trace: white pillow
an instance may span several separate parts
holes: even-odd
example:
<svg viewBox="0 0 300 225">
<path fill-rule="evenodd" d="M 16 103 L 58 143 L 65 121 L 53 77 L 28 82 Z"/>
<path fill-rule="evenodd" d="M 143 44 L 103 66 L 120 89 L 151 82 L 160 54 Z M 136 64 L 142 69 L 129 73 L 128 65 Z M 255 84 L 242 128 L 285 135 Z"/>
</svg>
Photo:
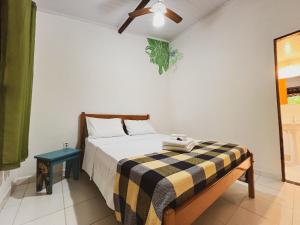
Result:
<svg viewBox="0 0 300 225">
<path fill-rule="evenodd" d="M 157 133 L 151 125 L 149 121 L 150 120 L 126 120 L 124 121 L 128 134 L 132 136 L 135 135 L 150 134 Z"/>
<path fill-rule="evenodd" d="M 124 131 L 123 127 L 122 120 L 117 118 L 115 119 L 104 119 L 88 117 L 86 118 L 87 124 L 87 126 L 89 137 L 94 138 L 114 137 L 119 136 L 125 136 L 126 134 Z"/>
</svg>

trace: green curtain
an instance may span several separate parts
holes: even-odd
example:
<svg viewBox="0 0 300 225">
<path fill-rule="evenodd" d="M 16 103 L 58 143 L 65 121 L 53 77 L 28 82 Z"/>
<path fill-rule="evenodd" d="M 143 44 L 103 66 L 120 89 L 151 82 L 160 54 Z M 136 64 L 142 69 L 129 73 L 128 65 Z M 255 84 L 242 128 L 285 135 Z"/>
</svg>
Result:
<svg viewBox="0 0 300 225">
<path fill-rule="evenodd" d="M 33 73 L 34 52 L 35 30 L 36 7 L 35 3 L 30 0 L 1 0 L 0 3 L 0 58 L 0 132 L 0 170 L 7 170 L 19 167 L 21 162 L 25 160 L 28 156 L 28 143 L 30 116 Z"/>
</svg>

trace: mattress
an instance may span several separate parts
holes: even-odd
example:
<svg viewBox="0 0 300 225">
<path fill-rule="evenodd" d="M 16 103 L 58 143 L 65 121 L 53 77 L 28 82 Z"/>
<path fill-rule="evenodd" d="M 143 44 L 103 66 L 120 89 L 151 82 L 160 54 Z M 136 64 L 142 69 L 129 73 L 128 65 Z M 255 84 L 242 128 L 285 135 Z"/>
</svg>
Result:
<svg viewBox="0 0 300 225">
<path fill-rule="evenodd" d="M 91 180 L 93 180 L 99 189 L 103 196 L 108 206 L 109 207 L 114 210 L 113 191 L 114 191 L 114 182 L 117 169 L 117 165 L 119 161 L 125 158 L 129 158 L 135 156 L 143 156 L 143 155 L 161 151 L 162 147 L 162 142 L 170 139 L 170 136 L 161 134 L 147 134 L 149 135 L 126 136 L 107 138 L 100 138 L 96 139 L 88 138 L 86 140 L 86 145 L 82 168 L 86 171 L 89 176 Z"/>
<path fill-rule="evenodd" d="M 158 153 L 153 153 L 138 157 L 128 158 L 121 160 L 118 164 L 117 173 L 115 182 L 114 197 L 115 213 L 117 221 L 125 225 L 138 225 L 142 224 L 161 225 L 163 220 L 163 213 L 167 207 L 176 208 L 202 191 L 211 184 L 221 178 L 246 159 L 249 155 L 246 147 L 230 143 L 225 143 L 213 141 L 200 141 L 191 152 L 177 152 L 164 150 Z"/>
</svg>

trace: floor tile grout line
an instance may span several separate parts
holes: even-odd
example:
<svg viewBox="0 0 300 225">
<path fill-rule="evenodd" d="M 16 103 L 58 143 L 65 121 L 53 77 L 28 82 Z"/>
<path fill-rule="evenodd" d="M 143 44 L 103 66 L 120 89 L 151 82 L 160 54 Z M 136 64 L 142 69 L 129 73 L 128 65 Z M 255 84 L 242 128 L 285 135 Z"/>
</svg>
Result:
<svg viewBox="0 0 300 225">
<path fill-rule="evenodd" d="M 275 188 L 269 185 L 265 185 L 267 184 L 264 182 L 254 182 L 258 185 L 260 185 L 267 188 L 271 189 L 275 191 L 281 191 L 281 189 Z M 285 184 L 290 185 L 294 187 L 298 185 L 290 184 L 291 183 L 284 182 L 280 180 L 275 180 L 274 178 L 274 182 L 275 181 L 278 183 L 282 184 L 282 186 L 287 185 Z M 268 178 L 270 177 L 265 177 Z"/>
<path fill-rule="evenodd" d="M 93 199 L 97 199 L 100 198 L 95 196 L 97 195 L 94 196 L 89 198 L 76 203 L 74 203 L 74 204 L 67 207 L 63 207 L 66 209 L 76 206 L 85 202 L 89 201 Z"/>
<path fill-rule="evenodd" d="M 260 184 L 256 184 L 263 188 L 268 189 L 269 189 L 268 192 L 268 194 L 269 194 L 277 198 L 282 199 L 288 199 L 288 197 L 286 196 L 282 196 L 279 194 L 283 191 L 281 190 L 275 189 L 265 185 Z M 295 191 L 293 187 L 292 194 L 293 199 L 295 197 L 293 197 L 295 193 Z M 276 193 L 273 193 L 272 191 L 276 191 Z M 262 191 L 263 194 L 267 194 L 265 193 Z M 256 191 L 257 193 L 257 189 L 256 187 Z M 271 191 L 270 193 L 269 191 L 270 191 Z M 289 190 L 288 192 L 290 192 Z"/>
<path fill-rule="evenodd" d="M 66 216 L 65 209 L 68 208 L 73 207 L 80 204 L 88 201 L 94 199 L 98 199 L 97 195 L 79 202 L 71 206 L 67 207 L 65 207 L 65 200 L 64 191 L 69 191 L 63 187 L 62 178 L 60 182 L 62 184 L 61 188 L 63 196 L 63 205 L 65 220 L 65 224 L 66 222 Z M 241 207 L 242 203 L 247 199 L 247 196 L 244 196 L 242 201 L 241 202 L 237 204 L 228 200 L 229 199 L 224 198 L 222 199 L 233 204 L 237 206 L 237 209 L 241 208 L 242 209 L 247 211 L 252 214 L 257 216 L 262 219 L 267 219 L 265 220 L 270 221 L 271 219 L 261 215 L 251 210 L 246 209 L 248 208 Z M 24 190 L 23 196 L 21 200 L 18 205 L 18 209 L 15 215 L 15 217 L 13 223 L 16 223 L 16 218 L 18 214 L 20 211 L 20 207 L 22 203 L 24 200 L 26 192 L 28 191 L 30 187 L 29 184 L 35 182 L 29 182 Z M 296 199 L 295 200 L 296 194 L 295 195 L 296 189 L 297 188 L 293 186 L 292 189 L 292 197 L 293 195 L 292 202 L 292 208 L 290 208 L 292 211 L 292 215 L 294 218 L 294 207 Z M 110 214 L 102 218 L 91 223 L 91 224 L 99 222 L 105 219 L 114 214 Z M 260 183 L 261 186 L 268 189 L 278 191 L 278 189 L 271 188 L 270 186 L 264 185 Z M 229 224 L 231 219 L 233 218 L 236 213 L 234 213 L 226 223 L 221 222 L 223 225 L 227 225 Z M 44 216 L 43 216 L 30 221 L 25 222 L 28 223 L 37 220 L 45 216 Z M 51 213 L 47 215 L 46 216 L 53 214 L 57 213 L 58 211 Z M 284 205 L 280 204 L 282 208 Z M 278 195 L 275 196 L 278 197 Z"/>
<path fill-rule="evenodd" d="M 226 201 L 239 207 L 240 207 L 242 203 L 244 200 L 245 199 L 248 197 L 248 190 L 247 192 L 246 190 L 245 195 L 239 203 L 237 205 L 235 202 L 231 201 L 228 199 L 224 197 L 223 196 L 222 194 L 221 197 L 219 197 Z"/>
<path fill-rule="evenodd" d="M 257 212 L 253 211 L 250 210 L 241 206 L 240 208 L 245 210 L 260 217 L 268 221 L 270 221 L 270 218 L 268 218 L 263 215 L 258 214 Z M 293 212 L 293 209 L 290 210 Z"/>
<path fill-rule="evenodd" d="M 282 191 L 279 189 L 275 188 L 268 185 L 265 185 L 265 183 L 256 183 L 256 185 L 258 185 L 262 186 L 266 188 L 268 188 L 274 191 Z"/>
<path fill-rule="evenodd" d="M 295 201 L 296 195 L 295 197 L 296 193 L 295 194 L 296 190 L 296 187 L 294 187 L 293 198 L 293 202 L 292 215 L 292 224 L 294 224 L 294 215 L 295 209 L 294 211 L 295 205 Z"/>
<path fill-rule="evenodd" d="M 228 220 L 226 224 L 225 222 L 224 225 L 228 225 L 233 217 L 238 211 L 239 207 L 240 208 L 238 205 L 237 209 L 233 214 Z"/>
<path fill-rule="evenodd" d="M 258 198 L 258 194 L 257 195 L 254 199 L 261 198 L 259 199 L 265 202 L 271 203 L 275 203 L 279 205 L 281 207 L 287 208 L 292 210 L 293 208 L 293 206 L 294 198 L 291 199 L 291 203 L 290 201 L 284 201 L 288 199 L 287 198 L 281 197 L 280 197 L 277 195 L 272 197 L 272 199 L 267 198 L 263 196 L 259 196 Z M 241 203 L 242 204 L 245 199 L 246 198 L 244 198 Z M 282 203 L 282 201 L 288 202 L 286 203 Z M 250 200 L 249 196 L 248 199 L 249 200 Z"/>
<path fill-rule="evenodd" d="M 26 225 L 26 224 L 40 219 L 46 217 L 57 213 L 63 210 L 64 209 L 61 209 L 59 210 L 48 214 L 34 219 L 24 222 L 26 223 L 19 224 L 22 225 Z"/>
<path fill-rule="evenodd" d="M 101 219 L 95 221 L 89 224 L 89 225 L 93 225 L 93 224 L 101 221 L 111 216 L 112 215 L 108 215 L 106 216 Z"/>
<path fill-rule="evenodd" d="M 225 223 L 221 221 L 217 220 L 220 222 L 225 225 L 229 224 L 229 223 L 235 214 L 236 214 L 237 210 L 236 210 L 229 218 L 227 223 Z M 229 203 L 234 205 L 238 207 L 236 208 L 238 209 L 241 207 L 239 205 L 242 203 L 238 204 L 236 204 L 232 202 L 227 199 L 222 198 L 222 195 L 221 198 Z M 245 196 L 243 199 L 244 201 Z"/>
<path fill-rule="evenodd" d="M 42 218 L 56 213 L 62 210 L 64 210 L 62 209 L 64 208 L 60 209 L 56 211 L 52 212 L 42 216 L 40 216 L 31 220 L 27 221 L 24 223 L 23 223 L 19 225 L 24 225 L 30 222 L 32 222 Z M 25 193 L 24 191 L 24 196 L 20 204 L 20 206 L 25 196 L 27 189 L 28 188 L 29 188 L 29 184 L 28 187 L 27 187 Z M 32 182 L 30 183 L 34 183 L 36 182 Z M 15 225 L 14 223 L 13 225 Z M 14 222 L 15 224 L 15 221 Z"/>
<path fill-rule="evenodd" d="M 256 212 L 250 210 L 244 207 L 240 206 L 240 208 L 245 210 L 249 212 L 259 216 L 262 217 L 264 216 L 262 216 Z M 250 200 L 249 196 L 248 199 Z"/>
<path fill-rule="evenodd" d="M 21 200 L 19 204 L 18 203 L 18 207 L 12 223 L 12 225 L 14 225 L 16 221 L 17 216 L 20 210 L 21 205 L 23 201 L 28 188 L 29 188 L 29 184 L 28 182 L 24 192 Z"/>
<path fill-rule="evenodd" d="M 62 178 L 60 181 L 61 185 L 61 187 L 63 198 L 63 207 L 65 219 L 65 224 L 66 222 L 66 216 L 65 209 L 68 208 L 72 207 L 79 204 L 86 202 L 93 199 L 97 199 L 98 198 L 97 195 L 94 196 L 90 198 L 80 202 L 68 207 L 65 207 L 64 196 L 64 190 L 62 182 Z M 16 221 L 16 218 L 19 212 L 21 204 L 23 201 L 27 191 L 29 190 L 29 184 L 35 182 L 29 182 L 31 183 L 27 183 L 27 185 L 22 196 L 22 199 L 18 206 L 18 209 L 15 215 L 13 222 L 13 225 Z M 22 225 L 23 225 L 42 218 L 56 213 L 62 210 L 63 209 L 61 209 L 54 212 L 49 213 L 49 214 L 41 216 L 37 218 L 27 221 L 26 222 L 21 224 Z M 101 219 L 104 219 L 106 218 L 111 215 L 108 215 Z M 97 220 L 92 223 L 95 223 L 101 220 Z"/>
<path fill-rule="evenodd" d="M 66 211 L 65 202 L 64 191 L 63 184 L 62 180 L 63 182 L 63 176 L 60 178 L 62 178 L 61 181 L 61 186 L 63 199 L 63 203 L 64 209 L 63 207 L 64 213 L 64 215 L 65 225 L 67 225 Z"/>
<path fill-rule="evenodd" d="M 270 221 L 269 218 L 267 218 L 257 213 L 247 209 L 240 206 L 239 205 L 238 209 L 241 209 L 246 211 L 257 216 L 261 219 L 266 219 L 264 220 Z M 224 225 L 229 225 L 230 220 L 229 222 Z M 233 218 L 233 217 L 234 216 L 230 217 Z"/>
<path fill-rule="evenodd" d="M 89 201 L 93 199 L 97 199 L 96 195 L 82 201 L 75 203 L 74 204 L 67 207 L 66 207 L 65 203 L 65 199 L 64 194 L 65 194 L 64 190 L 63 183 L 61 182 L 62 184 L 62 188 L 63 200 L 64 208 L 65 224 L 67 225 L 67 220 L 66 209 L 68 209 L 72 207 L 74 207 L 85 202 Z M 98 221 L 99 220 L 92 222 L 94 223 Z M 61 181 L 66 178 L 61 177 L 63 178 Z"/>
</svg>

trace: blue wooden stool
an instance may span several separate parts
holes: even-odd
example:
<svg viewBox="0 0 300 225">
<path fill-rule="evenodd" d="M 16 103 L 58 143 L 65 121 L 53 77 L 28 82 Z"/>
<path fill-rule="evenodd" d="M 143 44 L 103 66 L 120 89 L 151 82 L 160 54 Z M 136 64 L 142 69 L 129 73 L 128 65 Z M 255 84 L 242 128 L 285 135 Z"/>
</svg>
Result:
<svg viewBox="0 0 300 225">
<path fill-rule="evenodd" d="M 80 150 L 69 148 L 65 149 L 56 151 L 38 155 L 33 158 L 37 158 L 36 191 L 38 192 L 42 190 L 44 182 L 46 187 L 47 194 L 52 194 L 53 176 L 54 170 L 54 166 L 58 164 L 62 163 L 66 161 L 65 177 L 69 179 L 71 171 L 75 180 L 79 180 L 80 168 Z"/>
</svg>

